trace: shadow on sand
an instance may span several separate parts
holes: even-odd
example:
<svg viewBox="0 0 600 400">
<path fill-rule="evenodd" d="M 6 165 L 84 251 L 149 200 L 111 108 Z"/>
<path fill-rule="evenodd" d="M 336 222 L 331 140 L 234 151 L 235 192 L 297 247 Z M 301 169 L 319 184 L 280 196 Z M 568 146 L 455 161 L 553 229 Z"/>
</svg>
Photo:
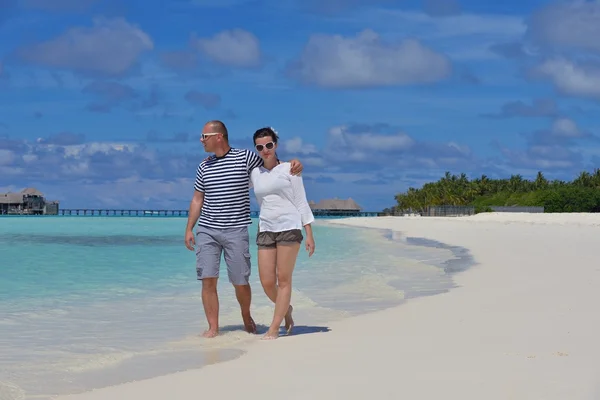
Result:
<svg viewBox="0 0 600 400">
<path fill-rule="evenodd" d="M 292 332 L 290 336 L 295 336 L 307 334 L 320 333 L 324 333 L 332 331 L 329 327 L 321 326 L 295 325 Z M 244 325 L 228 325 L 221 328 L 220 331 L 221 333 L 238 331 L 245 331 Z M 256 325 L 257 330 L 256 335 L 263 335 L 267 332 L 269 327 L 266 325 L 260 324 Z M 283 337 L 287 336 L 284 328 L 282 327 L 280 330 L 280 337 Z"/>
</svg>

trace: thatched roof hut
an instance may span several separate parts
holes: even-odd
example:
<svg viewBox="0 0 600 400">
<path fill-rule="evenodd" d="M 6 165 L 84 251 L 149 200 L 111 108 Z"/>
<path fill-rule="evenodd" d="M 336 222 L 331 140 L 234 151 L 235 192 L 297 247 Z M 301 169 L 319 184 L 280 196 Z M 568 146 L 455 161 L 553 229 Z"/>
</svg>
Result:
<svg viewBox="0 0 600 400">
<path fill-rule="evenodd" d="M 34 188 L 30 187 L 25 189 L 18 193 L 0 193 L 0 215 L 11 214 L 23 214 L 34 215 L 49 214 L 58 215 L 58 201 L 47 201 L 44 197 L 43 193 Z"/>
<path fill-rule="evenodd" d="M 361 211 L 361 208 L 353 199 L 349 198 L 345 200 L 336 198 L 332 199 L 326 199 L 322 200 L 317 203 L 310 201 L 309 204 L 312 210 L 342 211 Z"/>
<path fill-rule="evenodd" d="M 21 193 L 1 193 L 0 196 L 0 204 L 22 204 L 24 200 L 23 199 L 23 194 Z"/>
<path fill-rule="evenodd" d="M 44 197 L 42 193 L 38 190 L 34 188 L 27 188 L 23 190 L 20 192 L 24 195 L 40 197 Z"/>
<path fill-rule="evenodd" d="M 44 196 L 40 191 L 34 188 L 27 188 L 18 193 L 14 193 L 10 192 L 6 193 L 0 193 L 0 204 L 20 204 L 24 203 L 26 197 L 36 197 L 43 198 Z"/>
</svg>

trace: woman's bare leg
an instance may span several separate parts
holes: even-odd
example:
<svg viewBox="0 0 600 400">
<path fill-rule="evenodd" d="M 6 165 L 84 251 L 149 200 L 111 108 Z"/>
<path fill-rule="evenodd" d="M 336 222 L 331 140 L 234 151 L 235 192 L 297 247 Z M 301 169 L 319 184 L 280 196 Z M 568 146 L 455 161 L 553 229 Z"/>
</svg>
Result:
<svg viewBox="0 0 600 400">
<path fill-rule="evenodd" d="M 300 246 L 299 242 L 293 244 L 277 245 L 276 256 L 276 266 L 277 285 L 275 307 L 274 315 L 272 323 L 267 333 L 265 338 L 272 339 L 279 337 L 279 328 L 284 318 L 289 319 L 286 322 L 286 328 L 291 329 L 287 325 L 293 324 L 291 317 L 292 310 L 290 305 L 292 284 L 292 276 Z"/>
<path fill-rule="evenodd" d="M 259 275 L 262 286 L 265 293 L 272 302 L 276 303 L 277 290 L 276 269 L 277 251 L 275 247 L 271 248 L 258 248 L 258 263 Z"/>
<path fill-rule="evenodd" d="M 259 248 L 258 253 L 258 258 L 259 274 L 262 286 L 265 293 L 271 301 L 275 304 L 276 302 L 278 290 L 277 283 L 277 253 L 276 248 Z M 285 329 L 289 332 L 293 326 L 292 311 L 294 310 L 290 304 L 288 311 L 285 316 Z"/>
</svg>

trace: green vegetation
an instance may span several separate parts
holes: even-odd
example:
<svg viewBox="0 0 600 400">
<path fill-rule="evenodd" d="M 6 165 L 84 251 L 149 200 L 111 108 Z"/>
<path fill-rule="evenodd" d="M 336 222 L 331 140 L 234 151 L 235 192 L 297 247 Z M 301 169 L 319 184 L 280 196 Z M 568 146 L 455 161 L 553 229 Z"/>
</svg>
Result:
<svg viewBox="0 0 600 400">
<path fill-rule="evenodd" d="M 459 176 L 446 172 L 445 176 L 436 182 L 425 184 L 421 189 L 410 188 L 404 193 L 396 195 L 397 210 L 407 210 L 422 211 L 429 206 L 447 205 L 464 206 L 474 206 L 476 212 L 491 211 L 490 206 L 543 206 L 546 212 L 600 212 L 600 169 L 595 169 L 593 173 L 581 172 L 577 178 L 570 182 L 557 180 L 549 181 L 545 178 L 542 172 L 538 172 L 536 179 L 530 181 L 525 179 L 520 175 L 513 175 L 508 179 L 490 179 L 484 175 L 470 181 L 464 173 Z"/>
</svg>

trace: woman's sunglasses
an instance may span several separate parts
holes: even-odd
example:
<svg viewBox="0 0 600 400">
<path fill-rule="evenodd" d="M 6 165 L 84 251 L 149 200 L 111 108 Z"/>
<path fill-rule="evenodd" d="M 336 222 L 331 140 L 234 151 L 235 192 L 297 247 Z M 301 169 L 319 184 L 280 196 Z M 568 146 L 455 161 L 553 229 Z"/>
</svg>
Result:
<svg viewBox="0 0 600 400">
<path fill-rule="evenodd" d="M 264 149 L 265 148 L 269 150 L 273 149 L 274 147 L 274 142 L 269 142 L 264 145 L 260 144 L 255 145 L 256 150 L 259 152 L 263 151 Z"/>
</svg>

